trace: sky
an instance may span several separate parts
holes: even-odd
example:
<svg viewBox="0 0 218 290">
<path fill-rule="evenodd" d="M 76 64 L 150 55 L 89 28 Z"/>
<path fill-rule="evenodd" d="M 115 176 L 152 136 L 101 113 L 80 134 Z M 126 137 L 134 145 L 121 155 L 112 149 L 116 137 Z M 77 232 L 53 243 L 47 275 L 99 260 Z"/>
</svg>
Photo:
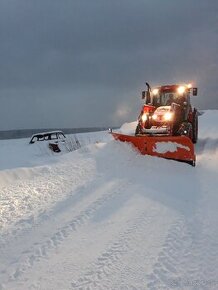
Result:
<svg viewBox="0 0 218 290">
<path fill-rule="evenodd" d="M 142 104 L 141 91 L 145 89 L 145 81 L 149 82 L 152 86 L 164 84 L 191 82 L 200 89 L 197 97 L 193 97 L 193 103 L 200 109 L 218 109 L 218 0 L 212 0 L 62 0 L 0 0 L 0 130 L 39 128 L 61 128 L 118 126 L 125 122 L 136 120 Z"/>
</svg>

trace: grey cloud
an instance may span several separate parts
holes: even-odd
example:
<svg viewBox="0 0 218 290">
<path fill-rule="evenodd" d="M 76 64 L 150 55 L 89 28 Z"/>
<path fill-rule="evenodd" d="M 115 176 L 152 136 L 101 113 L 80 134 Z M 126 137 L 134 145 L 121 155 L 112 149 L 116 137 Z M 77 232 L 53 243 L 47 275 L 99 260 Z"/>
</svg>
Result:
<svg viewBox="0 0 218 290">
<path fill-rule="evenodd" d="M 136 118 L 140 104 L 139 95 L 146 79 L 152 84 L 169 83 L 193 80 L 199 86 L 199 97 L 196 102 L 200 108 L 218 108 L 217 102 L 218 44 L 218 3 L 214 0 L 207 1 L 199 0 L 151 0 L 147 1 L 141 0 L 134 1 L 130 0 L 66 0 L 62 1 L 56 0 L 3 0 L 0 4 L 0 98 L 2 102 L 0 109 L 0 129 L 23 127 L 58 127 L 117 125 L 125 121 L 130 121 Z M 12 111 L 14 116 L 9 117 L 6 111 Z M 50 113 L 50 108 L 59 115 Z"/>
</svg>

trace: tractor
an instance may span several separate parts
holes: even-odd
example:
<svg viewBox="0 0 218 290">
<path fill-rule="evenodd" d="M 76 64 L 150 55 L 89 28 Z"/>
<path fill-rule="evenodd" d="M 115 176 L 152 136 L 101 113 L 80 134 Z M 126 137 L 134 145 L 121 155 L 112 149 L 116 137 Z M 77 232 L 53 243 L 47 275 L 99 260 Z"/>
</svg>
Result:
<svg viewBox="0 0 218 290">
<path fill-rule="evenodd" d="M 150 85 L 146 82 L 147 90 L 142 92 L 142 97 L 145 101 L 138 118 L 138 123 L 135 131 L 135 135 L 166 136 L 187 136 L 194 144 L 197 143 L 198 135 L 198 114 L 197 109 L 192 107 L 190 99 L 191 99 L 191 95 L 197 96 L 197 88 L 193 88 L 191 84 L 183 85 L 166 85 L 151 89 Z"/>
</svg>

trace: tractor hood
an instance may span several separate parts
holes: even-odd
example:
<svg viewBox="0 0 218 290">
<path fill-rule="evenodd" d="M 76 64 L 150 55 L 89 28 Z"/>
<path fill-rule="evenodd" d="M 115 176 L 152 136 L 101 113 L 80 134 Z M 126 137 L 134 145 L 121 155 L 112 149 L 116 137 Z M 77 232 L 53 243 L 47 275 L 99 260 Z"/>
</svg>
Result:
<svg viewBox="0 0 218 290">
<path fill-rule="evenodd" d="M 171 111 L 171 106 L 161 106 L 157 108 L 154 113 L 156 114 L 163 115 L 166 113 Z"/>
</svg>

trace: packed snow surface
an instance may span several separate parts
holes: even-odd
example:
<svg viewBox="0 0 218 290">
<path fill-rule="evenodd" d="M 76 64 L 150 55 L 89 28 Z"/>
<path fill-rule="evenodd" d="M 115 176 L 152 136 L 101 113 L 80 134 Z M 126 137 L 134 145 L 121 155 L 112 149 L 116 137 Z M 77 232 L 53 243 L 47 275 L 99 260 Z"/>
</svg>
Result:
<svg viewBox="0 0 218 290">
<path fill-rule="evenodd" d="M 196 147 L 197 163 L 195 168 L 186 164 L 154 157 L 141 155 L 129 145 L 113 140 L 107 132 L 83 134 L 77 137 L 83 145 L 79 150 L 65 154 L 53 154 L 41 145 L 28 145 L 28 139 L 0 141 L 0 289 L 9 290 L 41 289 L 45 290 L 92 289 L 130 289 L 134 290 L 149 289 L 218 289 L 218 178 L 218 111 L 207 111 L 199 119 L 200 137 Z M 126 132 L 134 132 L 132 124 L 125 124 L 122 129 Z"/>
</svg>

